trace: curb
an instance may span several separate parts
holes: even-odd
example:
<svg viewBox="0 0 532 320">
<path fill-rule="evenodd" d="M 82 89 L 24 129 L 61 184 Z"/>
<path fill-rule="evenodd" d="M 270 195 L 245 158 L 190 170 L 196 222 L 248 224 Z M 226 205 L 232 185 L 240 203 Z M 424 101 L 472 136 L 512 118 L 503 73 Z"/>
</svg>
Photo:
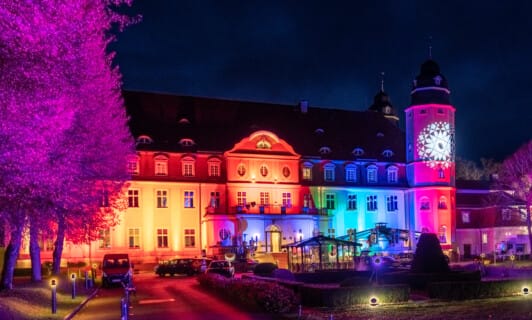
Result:
<svg viewBox="0 0 532 320">
<path fill-rule="evenodd" d="M 83 306 L 98 293 L 99 289 L 100 288 L 96 288 L 86 299 L 71 312 L 62 319 L 64 320 L 68 320 L 72 319 Z"/>
</svg>

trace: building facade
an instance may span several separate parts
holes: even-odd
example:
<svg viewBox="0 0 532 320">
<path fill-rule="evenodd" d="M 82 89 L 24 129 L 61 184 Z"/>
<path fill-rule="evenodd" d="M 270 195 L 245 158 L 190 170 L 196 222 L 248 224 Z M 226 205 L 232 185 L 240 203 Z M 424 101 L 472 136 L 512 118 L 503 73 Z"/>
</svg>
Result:
<svg viewBox="0 0 532 320">
<path fill-rule="evenodd" d="M 493 224 L 471 229 L 461 218 L 470 209 L 460 205 L 455 182 L 455 109 L 451 104 L 449 87 L 436 62 L 428 60 L 421 65 L 420 73 L 413 82 L 410 105 L 405 110 L 406 131 L 399 129 L 399 118 L 382 87 L 366 112 L 312 107 L 304 100 L 295 105 L 285 105 L 136 92 L 124 92 L 132 132 L 137 142 L 137 154 L 127 162 L 132 178 L 127 191 L 128 209 L 120 214 L 120 224 L 108 230 L 100 230 L 100 239 L 88 245 L 66 244 L 63 256 L 70 261 L 97 259 L 107 252 L 128 252 L 136 262 L 154 262 L 178 256 L 222 255 L 226 253 L 269 255 L 284 254 L 286 245 L 320 235 L 344 238 L 361 244 L 360 252 L 349 254 L 390 254 L 414 251 L 418 234 L 425 232 L 437 233 L 443 249 L 449 254 L 476 255 L 522 233 L 521 225 L 512 225 L 512 231 L 499 229 Z M 43 261 L 51 257 L 50 240 L 42 240 Z M 526 244 L 518 250 L 530 252 Z M 473 241 L 480 234 L 480 245 Z"/>
</svg>

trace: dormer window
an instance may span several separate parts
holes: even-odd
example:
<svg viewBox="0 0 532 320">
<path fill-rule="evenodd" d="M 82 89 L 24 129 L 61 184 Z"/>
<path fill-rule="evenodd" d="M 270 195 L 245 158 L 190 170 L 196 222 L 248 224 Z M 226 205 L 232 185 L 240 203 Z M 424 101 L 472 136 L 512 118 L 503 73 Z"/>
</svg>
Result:
<svg viewBox="0 0 532 320">
<path fill-rule="evenodd" d="M 364 154 L 364 150 L 362 148 L 358 147 L 353 149 L 352 154 L 358 157 L 359 156 L 365 155 Z"/>
<path fill-rule="evenodd" d="M 324 146 L 319 149 L 319 153 L 323 155 L 326 155 L 331 153 L 331 149 L 329 147 L 325 146 Z"/>
<path fill-rule="evenodd" d="M 386 114 L 391 114 L 392 112 L 392 108 L 390 106 L 386 106 L 382 109 L 385 109 L 382 111 Z"/>
<path fill-rule="evenodd" d="M 305 180 L 309 181 L 312 180 L 312 170 L 313 164 L 309 162 L 306 162 L 302 164 L 302 179 Z"/>
<path fill-rule="evenodd" d="M 325 134 L 323 133 L 325 132 L 324 129 L 320 128 L 317 128 L 314 132 L 319 135 Z"/>
<path fill-rule="evenodd" d="M 168 159 L 166 156 L 160 155 L 154 158 L 155 175 L 158 176 L 167 176 L 168 174 Z"/>
<path fill-rule="evenodd" d="M 398 179 L 398 168 L 394 166 L 391 166 L 387 168 L 387 177 L 388 183 L 397 183 Z"/>
<path fill-rule="evenodd" d="M 138 137 L 136 142 L 140 145 L 141 144 L 149 144 L 153 143 L 153 141 L 149 136 L 145 135 L 142 135 Z"/>
<path fill-rule="evenodd" d="M 370 183 L 377 183 L 377 166 L 373 165 L 371 165 L 367 167 L 367 182 Z"/>
<path fill-rule="evenodd" d="M 348 164 L 345 168 L 345 176 L 346 182 L 356 182 L 356 165 L 352 164 Z"/>
<path fill-rule="evenodd" d="M 132 156 L 128 158 L 127 163 L 127 169 L 128 173 L 134 175 L 138 175 L 139 173 L 139 163 L 140 157 L 138 156 Z"/>
<path fill-rule="evenodd" d="M 195 145 L 195 141 L 189 138 L 184 138 L 179 140 L 179 144 L 183 147 L 190 147 L 194 145 Z"/>
<path fill-rule="evenodd" d="M 331 163 L 329 163 L 324 166 L 324 180 L 328 182 L 331 182 L 335 180 L 335 165 Z"/>
<path fill-rule="evenodd" d="M 384 134 L 382 132 L 378 132 L 376 135 L 376 137 L 384 137 Z"/>
<path fill-rule="evenodd" d="M 441 86 L 442 77 L 438 75 L 437 76 L 433 78 L 435 84 L 439 86 L 440 84 Z"/>
<path fill-rule="evenodd" d="M 181 162 L 182 164 L 182 175 L 185 177 L 194 177 L 195 175 L 195 159 L 192 157 L 187 156 L 187 157 L 182 158 Z"/>
<path fill-rule="evenodd" d="M 388 149 L 387 149 L 383 151 L 382 154 L 385 158 L 391 158 L 394 154 L 394 152 L 392 150 Z"/>
<path fill-rule="evenodd" d="M 219 177 L 221 174 L 221 160 L 217 158 L 212 158 L 208 160 L 208 176 L 211 177 Z"/>
<path fill-rule="evenodd" d="M 256 147 L 258 149 L 271 149 L 271 143 L 264 137 L 263 137 L 257 142 Z"/>
<path fill-rule="evenodd" d="M 189 119 L 188 119 L 184 117 L 178 120 L 178 124 L 190 124 L 190 123 Z"/>
</svg>

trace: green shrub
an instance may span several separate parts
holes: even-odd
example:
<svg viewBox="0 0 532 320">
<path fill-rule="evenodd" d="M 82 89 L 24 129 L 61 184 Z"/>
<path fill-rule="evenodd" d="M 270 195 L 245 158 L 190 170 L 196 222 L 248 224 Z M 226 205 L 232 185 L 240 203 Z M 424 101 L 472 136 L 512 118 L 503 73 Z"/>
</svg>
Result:
<svg viewBox="0 0 532 320">
<path fill-rule="evenodd" d="M 263 262 L 265 263 L 260 263 L 256 265 L 253 271 L 254 274 L 258 276 L 270 277 L 277 268 L 278 268 L 276 264 L 269 262 Z"/>
<path fill-rule="evenodd" d="M 391 285 L 373 286 L 369 285 L 364 286 L 344 287 L 338 287 L 318 285 L 305 285 L 300 288 L 301 300 L 303 305 L 315 307 L 342 308 L 357 305 L 368 304 L 371 297 L 376 297 L 380 304 L 404 302 L 409 300 L 410 292 L 410 286 L 403 284 Z"/>
<path fill-rule="evenodd" d="M 345 279 L 339 283 L 340 287 L 348 287 L 369 285 L 370 281 L 369 282 L 369 278 L 355 277 L 352 277 Z"/>
<path fill-rule="evenodd" d="M 67 265 L 68 268 L 83 268 L 87 266 L 87 263 L 83 261 L 80 261 L 76 262 L 68 262 Z"/>
<path fill-rule="evenodd" d="M 260 281 L 249 278 L 241 279 L 231 279 L 215 274 L 201 274 L 197 279 L 200 285 L 211 290 L 232 301 L 237 303 L 243 307 L 255 309 L 259 308 L 270 313 L 284 313 L 289 311 L 298 304 L 299 300 L 294 291 L 279 284 L 274 281 Z"/>
<path fill-rule="evenodd" d="M 411 271 L 417 273 L 430 273 L 434 272 L 438 273 L 449 272 L 450 268 L 446 257 L 443 253 L 439 240 L 436 234 L 430 233 L 422 233 L 420 236 L 411 266 Z"/>
<path fill-rule="evenodd" d="M 429 284 L 428 289 L 429 297 L 438 299 L 449 300 L 480 299 L 478 298 L 496 298 L 520 294 L 523 286 L 532 284 L 532 280 L 508 280 L 506 281 L 484 281 L 486 282 L 468 281 L 436 282 Z"/>
</svg>

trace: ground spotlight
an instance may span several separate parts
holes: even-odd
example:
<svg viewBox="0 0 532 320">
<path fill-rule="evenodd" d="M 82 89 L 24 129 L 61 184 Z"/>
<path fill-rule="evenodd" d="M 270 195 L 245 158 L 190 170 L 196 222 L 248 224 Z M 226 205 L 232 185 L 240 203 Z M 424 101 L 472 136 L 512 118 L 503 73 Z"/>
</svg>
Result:
<svg viewBox="0 0 532 320">
<path fill-rule="evenodd" d="M 376 297 L 371 297 L 369 300 L 370 307 L 371 306 L 377 306 L 378 304 L 378 298 Z"/>
<path fill-rule="evenodd" d="M 529 293 L 529 288 L 528 287 L 524 287 L 522 290 L 522 292 L 524 295 L 528 295 Z"/>
</svg>

